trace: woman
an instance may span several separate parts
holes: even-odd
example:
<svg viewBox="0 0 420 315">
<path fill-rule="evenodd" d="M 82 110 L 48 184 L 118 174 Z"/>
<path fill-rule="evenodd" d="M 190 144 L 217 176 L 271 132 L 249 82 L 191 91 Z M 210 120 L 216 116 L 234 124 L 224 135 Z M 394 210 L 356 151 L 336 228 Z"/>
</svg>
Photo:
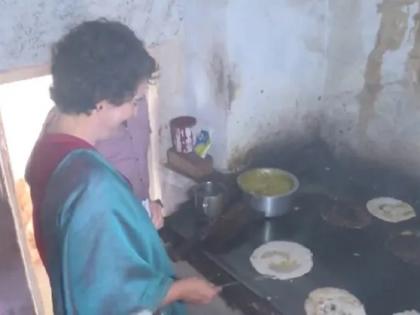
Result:
<svg viewBox="0 0 420 315">
<path fill-rule="evenodd" d="M 83 23 L 72 30 L 60 40 L 53 50 L 52 61 L 53 84 L 51 94 L 59 112 L 46 133 L 41 136 L 34 147 L 27 170 L 27 177 L 34 206 L 34 226 L 36 243 L 50 280 L 54 310 L 54 314 L 80 314 L 84 315 L 109 314 L 132 314 L 147 311 L 169 314 L 185 314 L 183 302 L 208 303 L 217 293 L 219 289 L 202 279 L 194 278 L 175 280 L 170 260 L 150 219 L 134 195 L 127 180 L 110 165 L 94 148 L 96 142 L 109 138 L 126 121 L 136 114 L 138 102 L 144 98 L 148 81 L 156 70 L 155 61 L 148 55 L 141 42 L 130 29 L 120 23 L 99 20 Z"/>
<path fill-rule="evenodd" d="M 113 136 L 104 140 L 98 141 L 95 145 L 96 150 L 117 170 L 130 182 L 133 192 L 146 209 L 156 229 L 163 228 L 163 208 L 161 202 L 150 200 L 149 191 L 149 172 L 148 155 L 150 140 L 150 133 L 149 114 L 147 100 L 145 99 L 139 100 L 137 106 L 137 114 L 120 126 Z M 41 135 L 49 130 L 51 125 L 57 117 L 58 113 L 58 109 L 54 106 L 49 112 L 42 128 Z"/>
</svg>

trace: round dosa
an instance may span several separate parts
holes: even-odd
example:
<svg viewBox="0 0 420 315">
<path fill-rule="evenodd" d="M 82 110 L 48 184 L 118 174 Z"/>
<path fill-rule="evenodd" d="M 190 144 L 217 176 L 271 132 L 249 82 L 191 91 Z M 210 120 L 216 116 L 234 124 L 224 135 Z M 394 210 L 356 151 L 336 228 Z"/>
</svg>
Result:
<svg viewBox="0 0 420 315">
<path fill-rule="evenodd" d="M 312 256 L 313 256 L 311 251 L 298 243 L 286 241 L 273 241 L 264 244 L 256 249 L 254 251 L 250 258 L 251 263 L 256 270 L 261 274 L 269 276 L 275 279 L 285 280 L 299 277 L 307 273 L 312 269 L 313 263 Z"/>
<path fill-rule="evenodd" d="M 388 197 L 380 197 L 371 200 L 367 202 L 367 208 L 370 213 L 374 216 L 384 221 L 392 223 L 396 223 L 408 220 L 416 216 L 416 213 L 412 206 L 405 202 L 394 198 Z"/>
<path fill-rule="evenodd" d="M 305 311 L 307 315 L 366 315 L 366 313 L 363 304 L 353 295 L 347 291 L 342 289 L 329 287 L 319 288 L 311 292 L 305 302 Z"/>
</svg>

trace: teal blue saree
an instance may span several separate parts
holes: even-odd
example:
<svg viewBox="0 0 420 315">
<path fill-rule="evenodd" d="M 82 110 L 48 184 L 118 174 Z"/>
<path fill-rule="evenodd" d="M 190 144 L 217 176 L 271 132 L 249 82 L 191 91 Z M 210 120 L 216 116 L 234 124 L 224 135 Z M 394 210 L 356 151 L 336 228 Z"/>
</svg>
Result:
<svg viewBox="0 0 420 315">
<path fill-rule="evenodd" d="M 55 315 L 102 315 L 106 314 L 113 315 L 135 314 L 147 310 L 154 312 L 159 309 L 165 315 L 186 315 L 184 304 L 177 302 L 160 309 L 159 307 L 174 280 L 172 265 L 158 234 L 141 204 L 135 197 L 125 179 L 95 151 L 81 149 L 70 152 L 60 163 L 49 180 L 39 216 L 39 236 L 45 251 L 44 261 L 50 280 Z"/>
</svg>

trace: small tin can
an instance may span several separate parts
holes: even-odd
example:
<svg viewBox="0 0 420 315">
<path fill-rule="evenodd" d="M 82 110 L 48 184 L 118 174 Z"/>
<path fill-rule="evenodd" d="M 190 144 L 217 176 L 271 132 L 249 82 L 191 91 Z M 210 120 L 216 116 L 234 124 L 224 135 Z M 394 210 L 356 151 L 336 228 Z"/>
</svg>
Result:
<svg viewBox="0 0 420 315">
<path fill-rule="evenodd" d="M 196 124 L 196 118 L 189 116 L 181 116 L 175 118 L 170 121 L 170 129 L 172 141 L 173 146 L 178 153 L 184 153 L 184 154 L 192 152 L 194 147 L 195 139 L 193 128 Z"/>
</svg>

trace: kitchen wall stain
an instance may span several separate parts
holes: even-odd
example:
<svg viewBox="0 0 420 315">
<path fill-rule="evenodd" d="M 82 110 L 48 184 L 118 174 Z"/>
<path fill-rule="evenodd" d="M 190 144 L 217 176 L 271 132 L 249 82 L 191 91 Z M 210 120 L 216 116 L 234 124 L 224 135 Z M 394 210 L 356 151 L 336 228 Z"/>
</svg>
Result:
<svg viewBox="0 0 420 315">
<path fill-rule="evenodd" d="M 239 90 L 239 86 L 237 82 L 237 78 L 234 78 L 234 74 L 230 73 L 227 78 L 227 93 L 228 103 L 228 107 L 229 111 L 232 107 L 232 104 L 236 97 Z M 233 73 L 238 73 L 235 71 L 236 69 L 236 67 L 234 67 L 235 70 L 234 69 Z"/>
<path fill-rule="evenodd" d="M 417 87 L 420 82 L 420 7 L 419 12 L 415 14 L 413 18 L 415 23 L 413 28 L 410 31 L 410 36 L 413 35 L 414 37 L 413 42 L 413 46 L 408 55 L 406 63 L 406 70 L 409 76 L 409 82 L 417 85 Z M 420 6 L 420 0 L 419 3 Z"/>
<path fill-rule="evenodd" d="M 375 105 L 377 98 L 383 87 L 381 80 L 381 75 L 383 59 L 386 52 L 398 50 L 400 48 L 407 31 L 409 14 L 407 7 L 415 3 L 418 0 L 384 0 L 378 7 L 378 12 L 382 15 L 374 49 L 369 54 L 364 74 L 365 82 L 362 90 L 357 97 L 360 104 L 360 109 L 358 123 L 358 128 L 361 133 L 365 134 L 369 125 L 375 114 Z"/>
<path fill-rule="evenodd" d="M 226 82 L 225 84 L 225 68 L 224 64 L 223 59 L 220 55 L 219 52 L 215 51 L 212 58 L 211 65 L 211 69 L 213 72 L 213 76 L 215 80 L 214 85 L 215 83 L 215 95 L 222 99 L 224 98 Z"/>
<path fill-rule="evenodd" d="M 222 106 L 226 111 L 230 111 L 232 104 L 236 97 L 239 89 L 238 78 L 237 73 L 237 67 L 229 65 L 227 61 L 227 57 L 223 53 L 223 49 L 221 49 L 219 45 L 216 45 L 214 51 L 213 55 L 210 62 L 208 74 L 211 82 L 210 84 L 213 84 L 214 96 L 217 106 Z"/>
</svg>

